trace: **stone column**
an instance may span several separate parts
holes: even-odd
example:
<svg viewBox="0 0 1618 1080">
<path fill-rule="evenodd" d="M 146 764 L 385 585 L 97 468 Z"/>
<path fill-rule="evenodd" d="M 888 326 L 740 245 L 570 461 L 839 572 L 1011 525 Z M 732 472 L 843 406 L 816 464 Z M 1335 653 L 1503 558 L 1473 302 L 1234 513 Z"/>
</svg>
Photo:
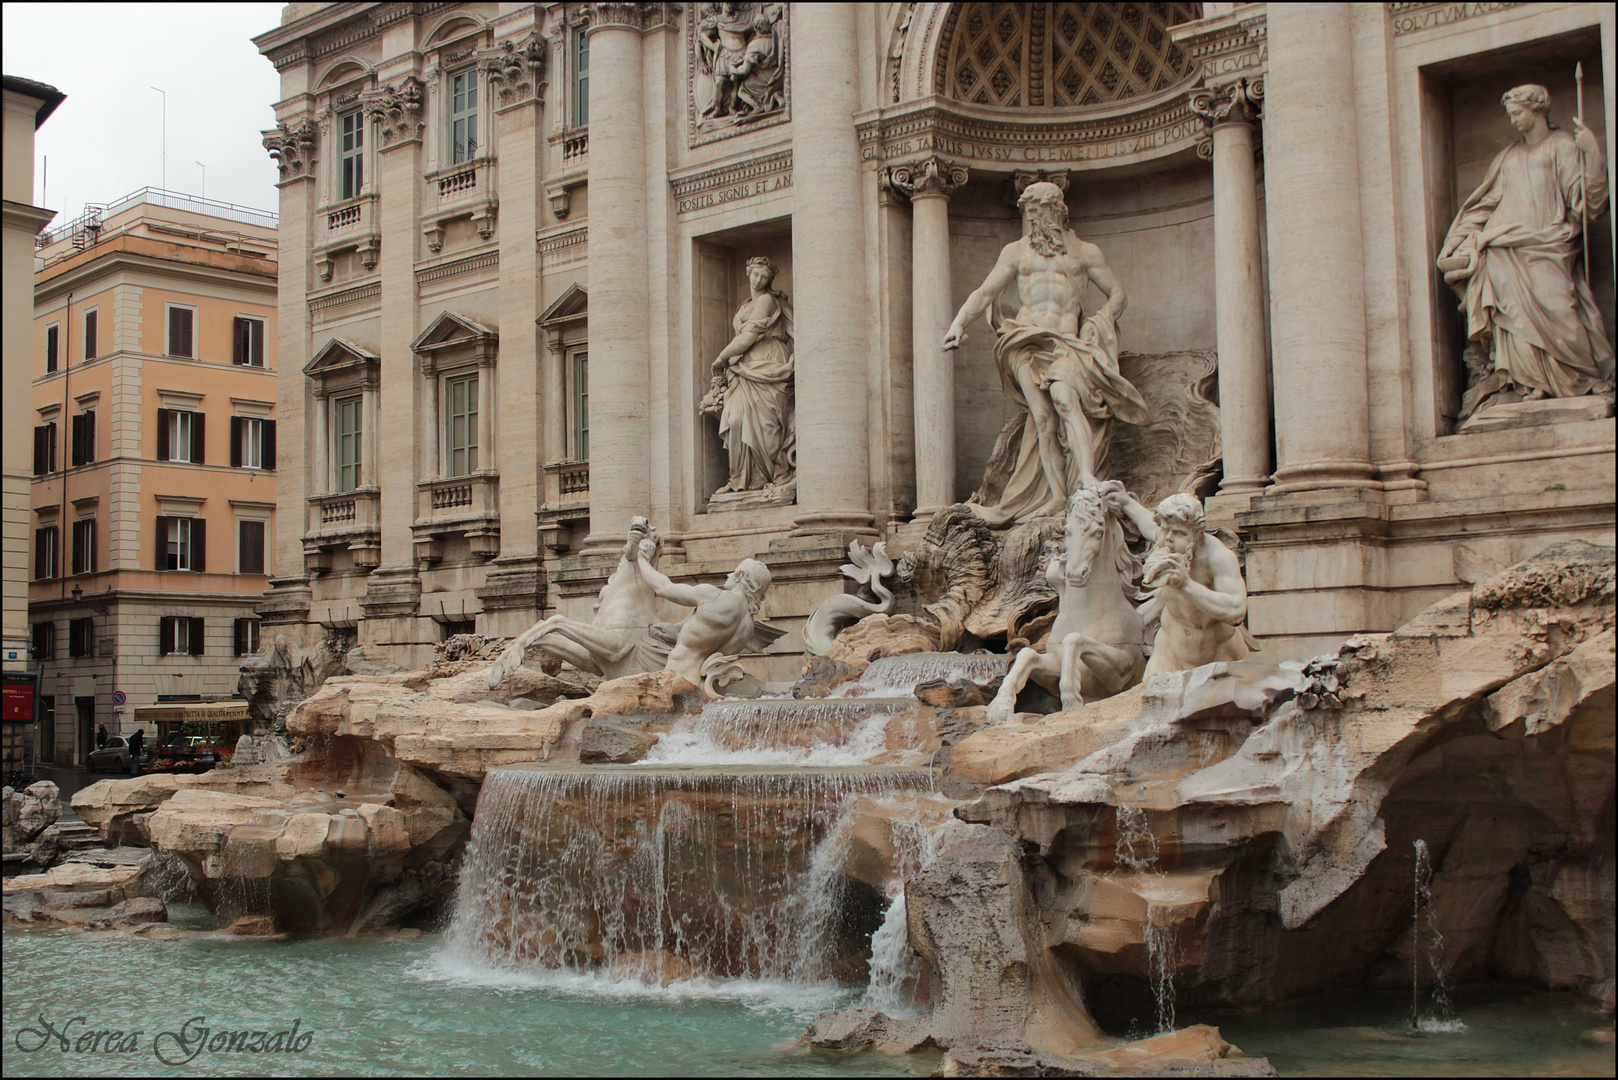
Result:
<svg viewBox="0 0 1618 1080">
<path fill-rule="evenodd" d="M 915 517 L 922 520 L 955 501 L 955 447 L 954 352 L 943 350 L 940 344 L 955 314 L 951 284 L 948 199 L 967 179 L 967 168 L 935 156 L 891 167 L 888 178 L 893 187 L 909 195 L 912 203 L 912 373 L 917 505 Z"/>
<path fill-rule="evenodd" d="M 330 427 L 329 396 L 324 390 L 317 391 L 313 439 L 314 452 L 313 483 L 313 494 L 328 494 L 331 490 L 331 463 L 328 450 L 328 442 Z"/>
<path fill-rule="evenodd" d="M 1345 3 L 1275 4 L 1267 12 L 1269 47 L 1265 119 L 1271 319 L 1278 459 L 1273 493 L 1322 488 L 1378 488 L 1369 459 L 1369 416 L 1364 271 L 1349 5 Z"/>
<path fill-rule="evenodd" d="M 1263 85 L 1242 79 L 1224 88 L 1192 94 L 1190 107 L 1211 125 L 1214 178 L 1214 253 L 1217 345 L 1224 475 L 1220 488 L 1221 494 L 1250 495 L 1266 488 L 1271 473 L 1269 380 L 1266 366 L 1263 285 L 1261 274 L 1261 236 L 1258 211 L 1254 129 Z"/>
<path fill-rule="evenodd" d="M 647 313 L 650 300 L 646 258 L 648 224 L 645 175 L 646 163 L 642 93 L 642 4 L 599 3 L 591 7 L 591 41 L 589 283 L 591 318 L 591 531 L 585 542 L 586 551 L 621 547 L 630 518 L 649 513 L 650 382 Z"/>
<path fill-rule="evenodd" d="M 442 421 L 440 410 L 439 378 L 435 367 L 429 364 L 422 367 L 426 404 L 421 421 L 421 443 L 424 455 L 421 479 L 436 480 L 442 476 L 443 459 L 440 435 Z"/>
<path fill-rule="evenodd" d="M 476 471 L 483 472 L 493 471 L 495 459 L 492 438 L 492 391 L 496 373 L 493 363 L 483 363 L 478 369 L 478 466 Z"/>
<path fill-rule="evenodd" d="M 379 468 L 378 456 L 383 446 L 390 444 L 392 440 L 383 441 L 378 430 L 379 409 L 378 405 L 379 387 L 368 380 L 362 392 L 361 473 L 361 487 L 373 488 L 378 486 Z M 414 495 L 412 483 L 409 494 Z"/>
<path fill-rule="evenodd" d="M 792 222 L 793 274 L 796 293 L 796 408 L 799 512 L 793 531 L 799 535 L 870 531 L 868 437 L 864 229 L 861 196 L 862 173 L 853 115 L 859 109 L 858 62 L 854 4 L 840 2 L 793 5 L 792 14 L 791 94 L 795 102 L 793 151 L 796 200 Z M 592 274 L 596 256 L 592 237 Z"/>
<path fill-rule="evenodd" d="M 544 463 L 548 464 L 562 461 L 567 459 L 565 353 L 560 330 L 547 330 L 547 362 L 545 367 L 543 392 L 545 427 L 545 450 Z M 541 501 L 546 497 L 541 493 Z"/>
</svg>

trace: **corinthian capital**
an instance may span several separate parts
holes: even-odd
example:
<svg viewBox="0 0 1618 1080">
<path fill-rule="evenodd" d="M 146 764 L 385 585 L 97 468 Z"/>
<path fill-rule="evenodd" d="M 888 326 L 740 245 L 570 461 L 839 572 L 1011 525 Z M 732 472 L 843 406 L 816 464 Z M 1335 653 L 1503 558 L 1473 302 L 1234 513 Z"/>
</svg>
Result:
<svg viewBox="0 0 1618 1080">
<path fill-rule="evenodd" d="M 968 180 L 967 167 L 937 156 L 928 157 L 889 167 L 887 178 L 893 188 L 904 193 L 912 199 L 927 197 L 948 197 Z"/>
<path fill-rule="evenodd" d="M 1189 108 L 1211 126 L 1223 123 L 1257 123 L 1263 96 L 1263 80 L 1250 81 L 1244 78 L 1223 87 L 1192 92 L 1189 101 Z"/>
<path fill-rule="evenodd" d="M 658 13 L 653 10 L 666 6 L 661 4 L 624 2 L 584 3 L 581 13 L 590 29 L 601 27 L 620 27 L 645 31 Z"/>
</svg>

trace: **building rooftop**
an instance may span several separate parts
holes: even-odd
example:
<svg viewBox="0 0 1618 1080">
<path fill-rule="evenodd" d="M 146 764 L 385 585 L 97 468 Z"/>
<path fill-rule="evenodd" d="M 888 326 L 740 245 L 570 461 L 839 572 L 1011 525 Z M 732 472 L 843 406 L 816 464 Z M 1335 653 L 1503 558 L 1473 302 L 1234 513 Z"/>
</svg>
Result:
<svg viewBox="0 0 1618 1080">
<path fill-rule="evenodd" d="M 89 203 L 78 217 L 40 234 L 37 240 L 36 271 L 120 236 L 135 235 L 274 258 L 278 214 L 246 206 L 148 187 L 106 204 Z M 231 228 L 226 222 L 247 228 Z"/>
<path fill-rule="evenodd" d="M 5 90 L 39 99 L 42 103 L 35 116 L 36 130 L 45 121 L 65 98 L 67 94 L 50 85 L 31 79 L 8 75 L 0 76 L 0 80 Z"/>
</svg>

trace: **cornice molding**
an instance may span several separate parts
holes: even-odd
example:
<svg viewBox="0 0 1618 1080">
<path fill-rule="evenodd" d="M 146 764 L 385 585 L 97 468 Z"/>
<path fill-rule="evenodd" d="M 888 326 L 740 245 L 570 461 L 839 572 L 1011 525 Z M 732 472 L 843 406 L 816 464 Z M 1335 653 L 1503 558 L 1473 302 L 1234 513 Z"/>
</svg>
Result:
<svg viewBox="0 0 1618 1080">
<path fill-rule="evenodd" d="M 895 163 L 930 151 L 948 156 L 970 169 L 1006 173 L 1032 166 L 1062 165 L 1075 171 L 1159 158 L 1193 148 L 1202 131 L 1202 121 L 1190 110 L 1184 85 L 1147 102 L 1131 112 L 1098 116 L 1042 110 L 1014 110 L 972 106 L 937 96 L 856 116 L 862 161 Z"/>
</svg>

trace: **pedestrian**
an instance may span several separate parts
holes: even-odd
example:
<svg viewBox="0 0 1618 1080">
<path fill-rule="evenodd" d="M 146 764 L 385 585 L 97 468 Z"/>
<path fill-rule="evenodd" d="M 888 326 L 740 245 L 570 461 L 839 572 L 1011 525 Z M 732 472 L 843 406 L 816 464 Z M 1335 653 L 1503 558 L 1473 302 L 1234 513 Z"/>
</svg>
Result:
<svg viewBox="0 0 1618 1080">
<path fill-rule="evenodd" d="M 96 740 L 96 745 L 98 749 L 104 747 L 109 737 L 105 724 L 98 725 Z"/>
<path fill-rule="evenodd" d="M 130 776 L 140 776 L 140 766 L 144 740 L 144 733 L 142 728 L 137 727 L 128 740 L 131 758 L 130 763 Z"/>
</svg>

